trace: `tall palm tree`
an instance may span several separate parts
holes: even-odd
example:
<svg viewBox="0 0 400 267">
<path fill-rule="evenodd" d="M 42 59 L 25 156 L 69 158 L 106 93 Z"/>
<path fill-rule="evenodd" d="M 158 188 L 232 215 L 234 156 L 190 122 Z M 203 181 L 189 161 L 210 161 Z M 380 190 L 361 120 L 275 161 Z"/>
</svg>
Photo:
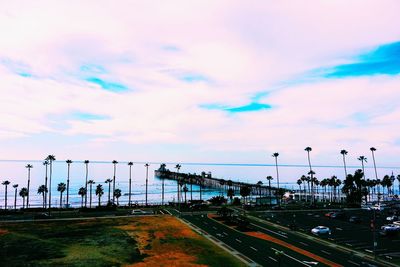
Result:
<svg viewBox="0 0 400 267">
<path fill-rule="evenodd" d="M 272 157 L 276 158 L 275 159 L 276 174 L 277 176 L 276 175 L 277 181 L 277 192 L 281 191 L 280 190 L 279 177 L 278 166 L 278 162 L 277 162 L 279 154 L 279 153 L 276 152 L 272 154 Z M 278 205 L 280 205 L 280 198 L 277 199 L 279 199 L 278 201 Z"/>
<path fill-rule="evenodd" d="M 176 167 L 177 173 L 177 175 L 176 179 L 177 183 L 177 194 L 178 204 L 180 203 L 180 199 L 179 184 L 179 171 L 181 167 L 181 165 L 180 164 L 176 164 L 175 169 Z"/>
<path fill-rule="evenodd" d="M 60 192 L 60 210 L 62 207 L 62 195 L 63 193 L 66 189 L 66 184 L 61 182 L 62 183 L 59 183 L 57 187 L 57 191 Z"/>
<path fill-rule="evenodd" d="M 91 209 L 92 203 L 92 185 L 96 183 L 92 180 L 90 180 L 88 181 L 89 187 L 89 191 L 90 197 L 89 204 L 90 202 L 89 206 Z"/>
<path fill-rule="evenodd" d="M 14 184 L 13 187 L 14 189 L 15 187 L 15 191 L 14 206 L 14 210 L 16 210 L 17 196 L 17 192 L 18 184 Z"/>
<path fill-rule="evenodd" d="M 307 177 L 304 175 L 302 175 L 301 178 L 300 178 L 303 184 L 304 188 L 304 198 L 306 202 L 307 200 L 307 191 L 306 187 Z"/>
<path fill-rule="evenodd" d="M 129 170 L 129 195 L 128 206 L 131 206 L 131 184 L 132 170 L 133 162 L 128 162 Z"/>
<path fill-rule="evenodd" d="M 372 154 L 373 161 L 375 174 L 375 179 L 378 179 L 377 169 L 376 167 L 375 154 L 376 148 L 372 147 L 371 146 L 370 150 Z"/>
<path fill-rule="evenodd" d="M 300 179 L 298 179 L 296 183 L 298 184 L 299 188 L 299 199 L 301 202 L 301 188 L 302 180 Z"/>
<path fill-rule="evenodd" d="M 100 208 L 101 204 L 101 197 L 104 193 L 104 192 L 103 188 L 101 184 L 98 184 L 96 188 L 95 194 L 98 196 L 98 205 Z"/>
<path fill-rule="evenodd" d="M 8 185 L 11 183 L 7 180 L 5 181 L 4 182 L 3 180 L 2 185 L 5 185 L 5 210 L 7 210 L 7 193 Z"/>
<path fill-rule="evenodd" d="M 342 154 L 343 158 L 343 163 L 345 174 L 345 179 L 347 176 L 347 169 L 345 157 L 348 153 L 349 152 L 343 149 L 339 152 Z"/>
<path fill-rule="evenodd" d="M 85 160 L 84 162 L 86 171 L 85 180 L 85 195 L 84 193 L 85 201 L 85 207 L 87 207 L 87 193 L 88 177 L 88 170 L 89 160 Z M 83 198 L 83 195 L 82 196 Z"/>
<path fill-rule="evenodd" d="M 112 161 L 113 167 L 113 205 L 115 202 L 115 191 L 114 193 L 115 189 L 116 175 L 116 166 L 118 163 L 118 161 L 114 160 Z"/>
<path fill-rule="evenodd" d="M 110 179 L 108 179 L 104 182 L 107 184 L 107 182 L 109 187 L 108 190 L 108 205 L 111 204 L 110 199 L 110 191 L 112 179 L 108 178 Z"/>
<path fill-rule="evenodd" d="M 69 193 L 70 177 L 70 166 L 73 162 L 72 160 L 68 159 L 67 161 L 66 159 L 67 167 L 67 186 L 66 191 L 67 189 L 66 207 L 69 207 Z"/>
<path fill-rule="evenodd" d="M 81 187 L 78 192 L 78 193 L 81 197 L 81 206 L 83 209 L 83 202 L 85 196 L 85 200 L 86 199 L 85 195 L 86 197 L 86 192 L 87 192 L 85 187 Z"/>
<path fill-rule="evenodd" d="M 266 178 L 268 181 L 269 193 L 269 197 L 270 207 L 272 204 L 272 198 L 271 193 L 272 189 L 271 186 L 271 182 L 273 179 L 273 177 L 271 176 L 267 176 Z"/>
<path fill-rule="evenodd" d="M 25 209 L 25 197 L 27 196 L 28 192 L 27 188 L 24 187 L 20 189 L 19 194 L 23 199 L 23 209 Z"/>
<path fill-rule="evenodd" d="M 313 174 L 314 174 L 316 173 L 312 171 L 311 163 L 310 158 L 310 153 L 312 150 L 312 148 L 311 147 L 307 147 L 304 149 L 307 153 L 307 156 L 310 170 L 309 173 L 311 176 L 311 182 L 313 179 Z M 314 204 L 314 193 L 313 184 L 311 184 L 311 203 Z"/>
<path fill-rule="evenodd" d="M 117 206 L 119 206 L 119 198 L 121 197 L 122 193 L 120 189 L 115 189 L 114 191 L 115 197 L 117 200 Z"/>
<path fill-rule="evenodd" d="M 27 207 L 29 207 L 29 199 L 30 183 L 30 172 L 31 168 L 32 168 L 34 167 L 30 164 L 28 164 L 25 166 L 28 170 L 28 182 L 27 187 L 28 191 L 27 202 Z"/>
<path fill-rule="evenodd" d="M 41 194 L 43 198 L 43 208 L 47 207 L 45 205 L 45 200 L 48 190 L 46 186 L 44 185 L 40 185 L 37 191 L 37 194 L 41 195 L 39 194 Z"/>
<path fill-rule="evenodd" d="M 144 166 L 146 167 L 146 180 L 145 195 L 145 204 L 147 207 L 148 203 L 148 169 L 149 165 L 147 162 Z"/>
<path fill-rule="evenodd" d="M 45 159 L 49 162 L 50 167 L 49 178 L 49 186 L 48 190 L 49 194 L 49 212 L 51 209 L 51 189 L 52 173 L 52 167 L 53 161 L 57 160 L 56 159 L 54 155 L 47 155 L 49 156 Z M 46 187 L 47 189 L 47 186 Z"/>
<path fill-rule="evenodd" d="M 47 189 L 48 179 L 48 170 L 49 162 L 48 160 L 44 160 L 43 164 L 45 167 L 45 182 L 44 184 Z M 45 192 L 44 199 L 45 199 L 44 202 L 44 207 L 47 207 L 47 192 Z"/>
</svg>

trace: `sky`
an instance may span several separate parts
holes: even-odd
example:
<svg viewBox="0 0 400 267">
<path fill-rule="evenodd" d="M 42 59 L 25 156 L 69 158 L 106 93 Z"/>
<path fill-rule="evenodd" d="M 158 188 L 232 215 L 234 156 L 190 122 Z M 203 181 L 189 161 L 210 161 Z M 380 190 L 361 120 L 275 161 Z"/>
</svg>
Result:
<svg viewBox="0 0 400 267">
<path fill-rule="evenodd" d="M 376 147 L 376 163 L 381 166 L 399 166 L 400 142 L 400 15 L 400 2 L 382 0 L 320 1 L 249 1 L 0 1 L 0 159 L 39 160 L 52 153 L 59 159 L 121 161 L 250 163 L 274 164 L 273 153 L 278 151 L 280 164 L 307 164 L 306 146 L 312 147 L 311 158 L 314 165 L 341 165 L 340 149 L 347 149 L 349 165 L 359 165 L 358 156 L 363 155 L 370 159 L 370 146 Z"/>
</svg>

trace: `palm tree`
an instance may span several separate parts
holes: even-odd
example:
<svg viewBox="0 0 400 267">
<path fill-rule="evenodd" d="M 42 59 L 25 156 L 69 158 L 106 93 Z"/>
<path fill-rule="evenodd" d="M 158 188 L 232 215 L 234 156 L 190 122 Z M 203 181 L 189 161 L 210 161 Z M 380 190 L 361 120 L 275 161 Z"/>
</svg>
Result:
<svg viewBox="0 0 400 267">
<path fill-rule="evenodd" d="M 128 206 L 131 206 L 131 184 L 132 170 L 133 162 L 128 162 L 129 170 L 129 195 Z"/>
<path fill-rule="evenodd" d="M 112 179 L 108 179 L 104 182 L 107 184 L 107 182 L 109 186 L 108 193 L 108 206 L 111 202 L 110 201 L 110 191 Z"/>
<path fill-rule="evenodd" d="M 25 209 L 25 197 L 27 197 L 28 192 L 27 188 L 24 187 L 20 189 L 19 194 L 23 199 L 23 209 Z"/>
<path fill-rule="evenodd" d="M 114 160 L 112 161 L 113 167 L 113 205 L 115 202 L 115 189 L 116 173 L 116 166 L 118 163 L 118 161 Z"/>
<path fill-rule="evenodd" d="M 396 179 L 398 180 L 398 184 L 399 190 L 398 194 L 400 195 L 400 175 L 397 175 Z"/>
<path fill-rule="evenodd" d="M 304 188 L 304 198 L 306 202 L 307 200 L 307 191 L 306 187 L 307 177 L 304 175 L 302 175 L 301 178 L 300 178 L 303 184 Z"/>
<path fill-rule="evenodd" d="M 363 178 L 365 181 L 365 176 L 364 161 L 365 163 L 367 162 L 367 158 L 364 156 L 360 156 L 359 155 L 358 160 L 360 160 L 362 165 Z M 367 200 L 365 197 L 365 201 L 367 202 Z"/>
<path fill-rule="evenodd" d="M 83 209 L 83 202 L 85 196 L 85 200 L 86 199 L 85 195 L 86 197 L 86 192 L 87 192 L 85 187 L 81 187 L 78 192 L 78 193 L 81 197 L 81 206 Z"/>
<path fill-rule="evenodd" d="M 85 207 L 87 207 L 87 196 L 86 192 L 87 193 L 88 177 L 88 168 L 89 160 L 85 160 L 84 162 L 86 171 L 85 180 L 85 195 L 84 193 L 85 201 Z M 82 196 L 83 198 L 83 195 Z"/>
<path fill-rule="evenodd" d="M 164 205 L 164 182 L 165 178 L 164 180 L 164 175 L 161 176 L 162 184 L 162 205 Z M 160 169 L 161 169 L 165 170 L 166 168 L 166 164 L 164 163 L 162 163 L 160 167 Z"/>
<path fill-rule="evenodd" d="M 119 196 L 120 198 L 122 194 L 120 189 L 115 189 L 114 193 L 115 195 L 116 200 L 117 198 L 117 207 L 119 204 Z"/>
<path fill-rule="evenodd" d="M 298 184 L 299 188 L 299 199 L 301 202 L 301 188 L 302 180 L 300 179 L 298 179 L 296 183 Z"/>
<path fill-rule="evenodd" d="M 62 208 L 62 195 L 63 193 L 66 189 L 66 184 L 61 182 L 62 183 L 59 183 L 57 187 L 57 191 L 60 192 L 60 208 Z"/>
<path fill-rule="evenodd" d="M 322 195 L 323 193 L 322 199 L 324 203 L 325 201 L 326 187 L 328 184 L 328 182 L 326 178 L 324 179 L 322 179 L 320 183 L 320 187 L 321 186 L 323 190 Z M 301 181 L 300 178 L 299 180 Z"/>
<path fill-rule="evenodd" d="M 28 182 L 27 187 L 28 191 L 27 202 L 27 207 L 29 207 L 29 199 L 30 183 L 30 172 L 31 168 L 32 168 L 34 167 L 30 164 L 28 164 L 25 166 L 28 170 Z"/>
<path fill-rule="evenodd" d="M 104 192 L 103 188 L 101 184 L 98 184 L 96 188 L 95 194 L 98 196 L 98 205 L 100 208 L 101 204 L 101 197 L 104 193 Z"/>
<path fill-rule="evenodd" d="M 187 200 L 186 196 L 187 196 L 188 189 L 186 185 L 184 185 L 183 190 L 184 194 L 184 198 L 185 204 L 187 204 Z"/>
<path fill-rule="evenodd" d="M 66 191 L 67 189 L 66 207 L 69 207 L 69 193 L 70 177 L 70 165 L 71 165 L 73 161 L 69 159 L 67 161 L 66 159 L 67 167 L 67 186 Z"/>
<path fill-rule="evenodd" d="M 278 193 L 280 190 L 279 179 L 278 164 L 277 160 L 279 155 L 280 154 L 276 152 L 272 154 L 272 157 L 276 158 L 275 159 L 276 173 L 277 177 L 276 175 L 277 181 L 277 189 Z M 280 198 L 278 201 L 278 205 L 280 205 Z"/>
<path fill-rule="evenodd" d="M 311 176 L 311 182 L 313 179 L 313 174 L 314 174 L 316 173 L 312 171 L 311 163 L 310 158 L 310 153 L 312 150 L 312 148 L 310 147 L 306 147 L 305 150 L 307 153 L 308 161 L 310 170 L 309 173 Z M 313 184 L 311 184 L 311 201 L 313 205 L 314 203 L 314 197 Z"/>
<path fill-rule="evenodd" d="M 92 180 L 90 180 L 88 181 L 89 187 L 89 191 L 90 197 L 89 204 L 90 202 L 89 206 L 91 209 L 92 201 L 92 185 L 96 183 Z"/>
<path fill-rule="evenodd" d="M 345 157 L 348 153 L 349 152 L 348 151 L 344 150 L 344 149 L 339 152 L 342 154 L 343 158 L 343 163 L 345 174 L 345 179 L 347 176 L 347 171 Z"/>
<path fill-rule="evenodd" d="M 45 202 L 45 200 L 48 190 L 46 186 L 44 185 L 40 185 L 38 189 L 37 194 L 41 195 L 39 194 L 41 194 L 43 198 L 43 208 L 47 207 L 45 205 L 46 200 Z"/>
<path fill-rule="evenodd" d="M 233 189 L 231 188 L 229 188 L 227 192 L 227 198 L 228 196 L 231 202 L 232 205 L 232 200 L 235 194 Z"/>
<path fill-rule="evenodd" d="M 240 190 L 240 194 L 244 199 L 245 204 L 244 202 L 245 205 L 246 203 L 246 198 L 250 195 L 251 191 L 251 188 L 249 186 L 245 185 L 241 187 Z"/>
<path fill-rule="evenodd" d="M 45 159 L 49 162 L 50 167 L 49 184 L 48 193 L 49 191 L 49 212 L 51 209 L 51 189 L 52 173 L 52 165 L 53 161 L 57 160 L 56 159 L 54 155 L 47 155 L 49 156 Z M 47 186 L 46 187 L 47 189 Z"/>
<path fill-rule="evenodd" d="M 46 159 L 43 163 L 43 164 L 45 167 L 45 182 L 44 184 L 47 189 L 48 179 L 48 169 L 49 161 L 47 160 Z M 47 192 L 45 192 L 44 199 L 45 199 L 44 203 L 44 207 L 47 207 Z"/>
<path fill-rule="evenodd" d="M 378 177 L 376 165 L 375 156 L 374 152 L 376 151 L 376 148 L 372 147 L 371 146 L 370 150 L 372 154 L 373 161 L 375 174 L 375 178 L 378 179 Z"/>
<path fill-rule="evenodd" d="M 175 168 L 177 169 L 177 180 L 176 178 L 177 182 L 177 192 L 178 204 L 180 203 L 180 199 L 179 186 L 179 171 L 181 167 L 181 165 L 180 164 L 176 164 Z"/>
<path fill-rule="evenodd" d="M 268 184 L 269 190 L 269 199 L 270 205 L 272 205 L 272 201 L 271 190 L 272 190 L 271 186 L 271 182 L 273 179 L 273 177 L 271 176 L 267 176 L 266 179 L 268 180 L 269 186 Z"/>
<path fill-rule="evenodd" d="M 7 210 L 7 191 L 8 185 L 11 183 L 7 180 L 5 181 L 4 182 L 3 180 L 2 185 L 5 185 L 5 210 Z"/>
<path fill-rule="evenodd" d="M 14 206 L 14 210 L 16 210 L 17 196 L 17 192 L 18 184 L 14 184 L 13 187 L 14 189 L 15 187 L 15 191 Z"/>
<path fill-rule="evenodd" d="M 148 169 L 149 165 L 147 162 L 144 166 L 146 167 L 146 180 L 145 195 L 145 205 L 147 206 L 148 204 L 147 200 L 148 202 Z"/>
</svg>

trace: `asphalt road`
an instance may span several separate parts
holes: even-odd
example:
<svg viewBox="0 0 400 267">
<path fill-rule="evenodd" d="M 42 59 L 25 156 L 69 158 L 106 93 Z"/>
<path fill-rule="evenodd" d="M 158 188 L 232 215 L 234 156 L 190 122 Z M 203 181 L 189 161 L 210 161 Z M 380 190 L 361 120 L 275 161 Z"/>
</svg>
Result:
<svg viewBox="0 0 400 267">
<path fill-rule="evenodd" d="M 279 257 L 275 254 L 275 251 L 282 251 L 285 253 L 281 257 L 281 266 L 327 266 L 309 257 L 302 255 L 287 248 L 268 241 L 249 236 L 232 229 L 213 220 L 204 215 L 183 215 L 182 217 L 211 235 L 221 241 L 263 266 L 278 266 Z M 262 232 L 320 256 L 343 266 L 385 266 L 371 263 L 366 260 L 317 242 L 294 235 L 289 232 L 280 231 L 258 222 L 253 222 L 250 227 L 255 231 Z"/>
</svg>

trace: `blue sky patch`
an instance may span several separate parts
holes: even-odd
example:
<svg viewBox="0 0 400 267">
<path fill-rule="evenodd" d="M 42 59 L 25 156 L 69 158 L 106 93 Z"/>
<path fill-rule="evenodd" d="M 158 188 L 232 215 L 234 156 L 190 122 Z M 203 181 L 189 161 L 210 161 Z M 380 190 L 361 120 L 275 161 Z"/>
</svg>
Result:
<svg viewBox="0 0 400 267">
<path fill-rule="evenodd" d="M 251 112 L 266 110 L 271 108 L 271 106 L 267 104 L 264 104 L 255 102 L 251 102 L 251 103 L 246 105 L 235 107 L 231 107 L 223 105 L 217 104 L 207 104 L 199 106 L 202 108 L 213 110 L 219 110 L 226 111 L 232 113 Z"/>
<path fill-rule="evenodd" d="M 181 77 L 181 81 L 182 80 L 186 82 L 192 83 L 197 82 L 207 82 L 208 80 L 207 78 L 201 75 L 191 74 L 187 74 L 189 75 L 184 75 Z"/>
<path fill-rule="evenodd" d="M 127 90 L 128 89 L 127 87 L 123 85 L 118 83 L 105 81 L 99 78 L 95 77 L 89 77 L 91 78 L 87 78 L 86 81 L 99 85 L 101 87 L 106 90 L 114 92 L 122 92 Z"/>
<path fill-rule="evenodd" d="M 322 70 L 325 74 L 323 75 L 328 78 L 341 78 L 362 76 L 381 75 L 395 75 L 400 74 L 400 42 L 393 43 L 380 46 L 376 49 L 365 54 L 363 54 L 357 57 L 357 62 L 352 63 L 348 64 L 339 65 L 328 69 Z"/>
<path fill-rule="evenodd" d="M 103 74 L 107 73 L 106 69 L 102 66 L 95 64 L 85 64 L 80 67 L 80 71 L 87 73 L 98 74 Z"/>
<path fill-rule="evenodd" d="M 75 119 L 87 121 L 90 120 L 104 120 L 109 119 L 109 117 L 104 115 L 95 114 L 87 113 L 76 112 L 71 116 Z"/>
</svg>

